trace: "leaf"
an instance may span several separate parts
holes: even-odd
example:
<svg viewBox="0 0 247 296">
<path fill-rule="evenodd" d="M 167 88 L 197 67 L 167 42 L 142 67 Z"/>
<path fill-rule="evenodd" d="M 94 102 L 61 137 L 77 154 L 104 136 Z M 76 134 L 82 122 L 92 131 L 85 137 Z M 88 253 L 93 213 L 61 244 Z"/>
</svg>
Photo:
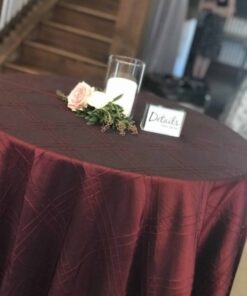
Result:
<svg viewBox="0 0 247 296">
<path fill-rule="evenodd" d="M 112 103 L 120 99 L 123 95 L 123 94 L 118 95 L 120 96 L 115 97 L 112 101 Z"/>
</svg>

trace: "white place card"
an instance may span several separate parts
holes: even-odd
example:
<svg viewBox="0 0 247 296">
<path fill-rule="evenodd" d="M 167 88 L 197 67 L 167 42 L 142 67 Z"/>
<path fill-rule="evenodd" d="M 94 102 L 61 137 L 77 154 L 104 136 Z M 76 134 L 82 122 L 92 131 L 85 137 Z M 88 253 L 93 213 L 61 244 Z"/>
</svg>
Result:
<svg viewBox="0 0 247 296">
<path fill-rule="evenodd" d="M 151 104 L 147 106 L 146 110 L 145 115 L 141 124 L 141 128 L 146 131 L 151 132 L 157 133 L 170 136 L 176 137 L 180 137 L 186 114 L 187 113 L 183 110 L 178 110 L 174 109 L 166 108 L 162 106 L 152 105 Z"/>
</svg>

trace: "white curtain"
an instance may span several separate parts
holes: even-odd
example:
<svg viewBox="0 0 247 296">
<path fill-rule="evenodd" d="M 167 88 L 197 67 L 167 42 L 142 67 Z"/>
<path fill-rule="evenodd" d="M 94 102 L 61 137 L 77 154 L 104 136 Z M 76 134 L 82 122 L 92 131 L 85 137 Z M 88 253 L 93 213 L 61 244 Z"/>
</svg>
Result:
<svg viewBox="0 0 247 296">
<path fill-rule="evenodd" d="M 188 6 L 188 0 L 150 0 L 152 1 L 150 13 L 144 36 L 140 57 L 145 61 L 147 66 L 146 71 L 164 74 L 167 73 L 172 73 L 178 51 L 180 39 L 184 22 L 186 17 Z"/>
<path fill-rule="evenodd" d="M 233 101 L 226 108 L 220 119 L 228 126 L 235 131 L 241 135 L 241 136 L 247 140 L 247 79 L 246 77 L 242 83 L 242 84 Z"/>
</svg>

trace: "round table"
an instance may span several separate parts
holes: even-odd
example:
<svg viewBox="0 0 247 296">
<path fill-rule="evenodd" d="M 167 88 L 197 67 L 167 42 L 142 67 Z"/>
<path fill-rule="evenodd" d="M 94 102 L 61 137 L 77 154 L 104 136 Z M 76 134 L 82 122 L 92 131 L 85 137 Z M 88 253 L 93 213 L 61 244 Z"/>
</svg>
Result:
<svg viewBox="0 0 247 296">
<path fill-rule="evenodd" d="M 114 132 L 102 133 L 99 127 L 86 125 L 84 121 L 71 113 L 64 103 L 56 98 L 55 92 L 58 88 L 67 94 L 78 81 L 72 78 L 54 76 L 0 75 L 0 281 L 0 295 L 34 296 L 95 295 L 119 296 L 132 295 L 202 296 L 227 295 L 230 290 L 247 234 L 247 142 L 232 131 L 214 120 L 190 110 L 186 110 L 187 115 L 180 139 L 142 131 L 137 135 L 120 136 Z M 150 103 L 178 109 L 176 104 L 148 93 L 140 93 L 135 106 L 135 117 L 137 124 L 141 120 L 146 104 Z"/>
</svg>

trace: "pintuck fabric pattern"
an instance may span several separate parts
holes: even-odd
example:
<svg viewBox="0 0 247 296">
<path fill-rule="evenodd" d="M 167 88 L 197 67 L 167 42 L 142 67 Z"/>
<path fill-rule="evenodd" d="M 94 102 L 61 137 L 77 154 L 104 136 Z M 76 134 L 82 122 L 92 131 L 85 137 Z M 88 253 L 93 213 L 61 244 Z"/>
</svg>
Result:
<svg viewBox="0 0 247 296">
<path fill-rule="evenodd" d="M 73 114 L 55 96 L 56 88 L 68 92 L 76 83 L 75 79 L 52 76 L 5 75 L 0 78 L 0 296 L 76 296 L 80 295 L 115 296 L 190 296 L 224 296 L 229 294 L 247 234 L 247 143 L 231 130 L 209 118 L 188 110 L 185 124 L 181 138 L 177 139 L 144 132 L 136 136 L 129 135 L 122 137 L 113 132 L 103 135 L 97 127 L 88 126 Z M 136 106 L 136 119 L 138 123 L 147 102 L 169 106 L 177 106 L 144 92 L 139 96 Z"/>
</svg>

